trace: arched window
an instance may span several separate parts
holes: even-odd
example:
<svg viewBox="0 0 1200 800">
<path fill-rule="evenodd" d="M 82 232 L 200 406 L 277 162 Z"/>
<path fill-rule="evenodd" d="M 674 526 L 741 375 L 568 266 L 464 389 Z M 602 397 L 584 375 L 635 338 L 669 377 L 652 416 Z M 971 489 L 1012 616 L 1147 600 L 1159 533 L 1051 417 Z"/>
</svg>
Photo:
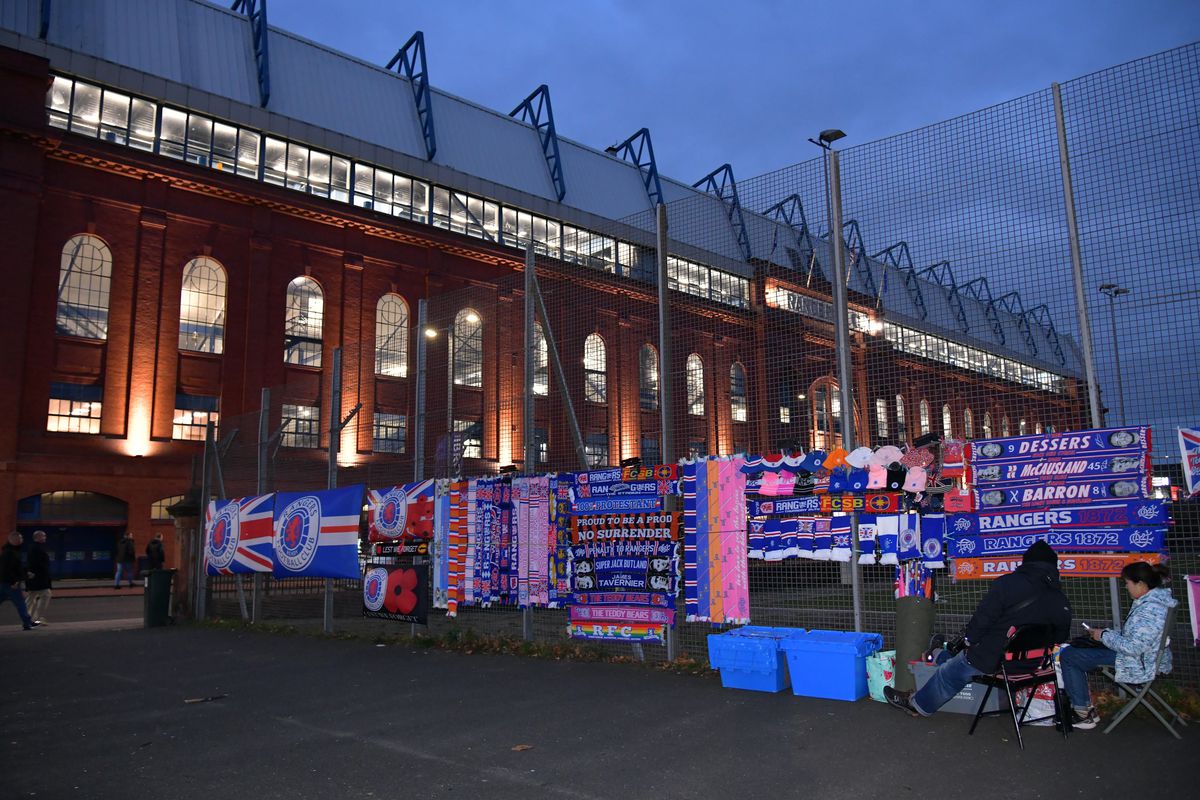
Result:
<svg viewBox="0 0 1200 800">
<path fill-rule="evenodd" d="M 952 416 L 951 407 L 947 404 L 943 404 L 942 415 L 943 438 L 948 439 L 953 438 Z"/>
<path fill-rule="evenodd" d="M 898 439 L 902 441 L 907 440 L 907 434 L 905 410 L 905 401 L 903 395 L 897 394 L 895 398 L 896 412 L 896 434 Z"/>
<path fill-rule="evenodd" d="M 1044 432 L 1050 434 L 1054 433 L 1055 431 L 1053 424 L 1048 423 L 1045 425 Z"/>
<path fill-rule="evenodd" d="M 606 350 L 604 341 L 599 334 L 593 333 L 586 338 L 584 346 L 585 399 L 590 402 L 603 403 L 607 401 L 607 381 Z"/>
<path fill-rule="evenodd" d="M 396 377 L 406 377 L 409 330 L 409 309 L 404 299 L 397 294 L 387 293 L 378 300 L 376 311 L 375 349 L 375 374 Z"/>
<path fill-rule="evenodd" d="M 983 438 L 987 439 L 993 436 L 992 422 L 990 412 L 985 412 L 982 424 L 982 430 Z"/>
<path fill-rule="evenodd" d="M 685 371 L 686 383 L 687 405 L 689 415 L 696 416 L 705 416 L 704 366 L 699 354 L 693 353 L 687 357 Z"/>
<path fill-rule="evenodd" d="M 198 257 L 188 262 L 184 267 L 182 280 L 178 348 L 182 350 L 219 354 L 223 353 L 223 339 L 227 282 L 225 270 L 217 260 L 206 257 Z"/>
<path fill-rule="evenodd" d="M 1034 426 L 1034 430 L 1035 434 L 1043 434 L 1044 430 L 1043 426 L 1041 422 L 1036 422 Z"/>
<path fill-rule="evenodd" d="M 1021 417 L 1018 421 L 1018 435 L 1026 435 L 1028 432 L 1028 427 L 1026 418 Z"/>
<path fill-rule="evenodd" d="M 549 383 L 548 370 L 548 345 L 541 323 L 534 322 L 534 361 L 533 394 L 537 396 L 547 396 Z"/>
<path fill-rule="evenodd" d="M 87 234 L 71 237 L 64 246 L 61 255 L 57 295 L 56 333 L 63 335 L 102 340 L 107 338 L 112 262 L 112 256 L 106 244 L 100 238 Z"/>
<path fill-rule="evenodd" d="M 482 388 L 483 357 L 482 319 L 474 309 L 466 308 L 459 311 L 455 318 L 451 346 L 451 352 L 453 379 L 455 385 Z"/>
<path fill-rule="evenodd" d="M 922 399 L 919 404 L 919 412 L 920 432 L 923 436 L 931 432 L 931 416 L 930 405 L 927 400 Z"/>
<path fill-rule="evenodd" d="M 832 378 L 822 378 L 813 384 L 810 390 L 812 406 L 812 445 L 814 449 L 829 450 L 842 442 L 841 431 L 841 418 L 842 414 L 841 397 L 838 385 Z"/>
<path fill-rule="evenodd" d="M 876 430 L 877 436 L 881 439 L 887 439 L 889 427 L 888 422 L 888 406 L 887 401 L 883 398 L 876 398 L 875 404 L 876 418 Z"/>
<path fill-rule="evenodd" d="M 747 398 L 747 385 L 745 369 L 741 364 L 735 362 L 730 369 L 730 402 L 733 422 L 746 422 L 748 409 Z"/>
<path fill-rule="evenodd" d="M 640 350 L 639 357 L 639 398 L 640 408 L 645 411 L 653 411 L 659 409 L 659 381 L 658 354 L 656 348 L 650 344 L 644 344 Z"/>
<path fill-rule="evenodd" d="M 966 408 L 963 415 L 964 431 L 964 436 L 969 439 L 974 437 L 974 424 L 972 412 L 970 408 Z"/>
<path fill-rule="evenodd" d="M 1011 432 L 1010 427 L 1009 419 L 1006 414 L 1001 418 L 1001 435 L 1005 437 L 1009 436 Z"/>
<path fill-rule="evenodd" d="M 285 363 L 321 367 L 323 319 L 323 294 L 319 285 L 311 278 L 300 276 L 290 282 L 287 291 L 287 305 L 285 319 Z"/>
</svg>

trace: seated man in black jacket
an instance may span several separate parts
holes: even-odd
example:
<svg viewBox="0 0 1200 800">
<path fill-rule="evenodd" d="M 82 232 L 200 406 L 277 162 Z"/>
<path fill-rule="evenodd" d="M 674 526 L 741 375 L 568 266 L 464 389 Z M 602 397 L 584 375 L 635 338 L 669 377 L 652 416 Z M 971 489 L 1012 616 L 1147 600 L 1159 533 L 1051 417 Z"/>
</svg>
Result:
<svg viewBox="0 0 1200 800">
<path fill-rule="evenodd" d="M 1072 615 L 1069 601 L 1062 591 L 1057 566 L 1057 554 L 1044 541 L 1037 541 L 1025 551 L 1020 567 L 1012 573 L 996 579 L 974 613 L 965 630 L 966 648 L 940 666 L 921 689 L 913 693 L 900 692 L 885 686 L 884 693 L 889 703 L 915 716 L 929 716 L 951 699 L 977 675 L 992 673 L 999 669 L 1011 628 L 1032 624 L 1052 624 L 1055 628 L 1058 641 L 1067 641 Z"/>
</svg>

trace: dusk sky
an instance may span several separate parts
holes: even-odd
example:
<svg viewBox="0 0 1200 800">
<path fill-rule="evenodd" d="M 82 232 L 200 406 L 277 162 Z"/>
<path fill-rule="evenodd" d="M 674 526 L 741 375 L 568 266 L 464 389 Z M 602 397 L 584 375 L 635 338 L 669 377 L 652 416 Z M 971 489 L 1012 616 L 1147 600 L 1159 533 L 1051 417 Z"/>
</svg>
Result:
<svg viewBox="0 0 1200 800">
<path fill-rule="evenodd" d="M 549 85 L 560 135 L 600 149 L 649 126 L 662 173 L 691 183 L 728 160 L 742 179 L 813 157 L 815 149 L 804 140 L 824 127 L 845 129 L 848 147 L 962 114 L 1103 68 L 1200 39 L 1200 4 L 1193 0 L 1083 1 L 984 3 L 932 1 L 922 2 L 665 2 L 488 2 L 422 3 L 387 0 L 271 0 L 270 23 L 374 63 L 384 64 L 416 29 L 425 32 L 432 83 L 439 88 L 506 114 L 541 82 Z"/>
</svg>

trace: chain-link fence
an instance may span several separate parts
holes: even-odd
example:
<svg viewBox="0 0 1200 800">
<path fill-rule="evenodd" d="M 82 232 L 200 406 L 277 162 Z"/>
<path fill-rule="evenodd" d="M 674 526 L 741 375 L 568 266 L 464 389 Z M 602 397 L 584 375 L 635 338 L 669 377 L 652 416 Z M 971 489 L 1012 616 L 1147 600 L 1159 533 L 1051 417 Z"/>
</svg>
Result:
<svg viewBox="0 0 1200 800">
<path fill-rule="evenodd" d="M 1062 84 L 1060 118 L 1054 88 L 840 153 L 852 408 L 843 403 L 834 322 L 834 264 L 824 155 L 739 183 L 727 165 L 689 187 L 641 170 L 649 196 L 664 200 L 668 256 L 660 266 L 655 211 L 585 229 L 447 194 L 446 228 L 505 247 L 511 265 L 460 283 L 446 281 L 388 320 L 378 308 L 373 335 L 343 336 L 337 392 L 332 365 L 309 360 L 306 374 L 268 392 L 265 414 L 221 419 L 223 495 L 326 487 L 334 459 L 337 483 L 382 487 L 423 478 L 570 471 L 638 458 L 647 465 L 702 455 L 828 450 L 845 443 L 842 422 L 849 417 L 857 444 L 906 446 L 922 436 L 970 440 L 1128 424 L 1153 426 L 1153 496 L 1178 501 L 1182 484 L 1175 428 L 1200 421 L 1200 362 L 1190 346 L 1200 332 L 1195 282 L 1200 241 L 1200 45 L 1191 45 Z M 755 624 L 852 629 L 852 571 L 859 571 L 861 627 L 893 639 L 896 568 L 793 559 L 749 564 L 751 618 Z M 237 616 L 241 601 L 261 619 L 321 625 L 324 581 L 211 579 L 213 613 Z M 454 621 L 431 615 L 433 633 L 456 628 L 561 641 L 567 629 L 565 610 L 463 607 Z M 1167 547 L 1174 576 L 1200 572 L 1200 511 L 1195 503 L 1174 502 Z M 940 630 L 960 628 L 988 587 L 986 581 L 957 581 L 945 569 L 934 574 Z M 1113 616 L 1113 584 L 1104 578 L 1065 579 L 1077 619 L 1107 621 Z M 333 583 L 330 600 L 338 629 L 390 630 L 393 624 L 362 619 L 358 584 Z M 1187 685 L 1200 686 L 1200 672 L 1185 614 L 1178 615 L 1176 674 Z M 704 659 L 709 624 L 680 623 L 677 651 Z M 1093 420 L 1082 312 L 1086 313 L 1101 407 Z M 520 258 L 533 249 L 537 287 L 531 298 Z M 338 438 L 338 453 L 329 450 L 330 421 L 352 413 Z M 1068 214 L 1065 175 L 1073 177 L 1076 248 Z M 659 267 L 668 274 L 667 304 L 659 303 Z M 526 348 L 527 298 L 533 305 L 532 347 Z"/>
</svg>

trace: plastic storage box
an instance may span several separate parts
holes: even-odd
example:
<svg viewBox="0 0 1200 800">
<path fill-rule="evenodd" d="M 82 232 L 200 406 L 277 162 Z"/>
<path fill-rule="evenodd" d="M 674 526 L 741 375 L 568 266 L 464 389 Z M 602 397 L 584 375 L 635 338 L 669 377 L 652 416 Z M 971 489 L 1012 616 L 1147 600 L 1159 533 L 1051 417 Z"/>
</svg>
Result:
<svg viewBox="0 0 1200 800">
<path fill-rule="evenodd" d="M 987 687 L 981 684 L 969 683 L 937 711 L 974 715 L 978 709 Z M 938 666 L 920 661 L 912 661 L 910 665 L 918 689 L 924 686 L 936 670 Z M 993 689 L 984 711 L 996 711 L 1007 707 L 1007 701 L 1004 691 Z"/>
<path fill-rule="evenodd" d="M 770 692 L 778 692 L 787 688 L 790 684 L 785 653 L 780 649 L 780 642 L 804 635 L 804 629 L 748 626 L 723 633 L 708 635 L 709 663 L 715 669 L 719 669 L 723 687 Z"/>
<path fill-rule="evenodd" d="M 866 696 L 868 691 L 865 657 L 883 648 L 883 640 L 881 634 L 814 630 L 801 637 L 781 641 L 780 646 L 786 652 L 793 693 L 799 696 L 854 701 Z"/>
</svg>

